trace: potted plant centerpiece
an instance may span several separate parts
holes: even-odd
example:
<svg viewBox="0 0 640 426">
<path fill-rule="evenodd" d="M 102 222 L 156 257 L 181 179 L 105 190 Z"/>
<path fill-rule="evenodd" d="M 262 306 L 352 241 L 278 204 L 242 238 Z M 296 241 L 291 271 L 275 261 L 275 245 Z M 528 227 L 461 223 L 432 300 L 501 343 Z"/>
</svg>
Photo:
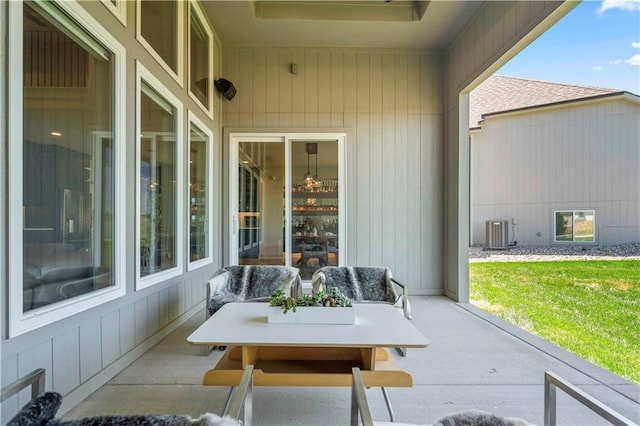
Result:
<svg viewBox="0 0 640 426">
<path fill-rule="evenodd" d="M 332 287 L 326 292 L 321 290 L 313 291 L 311 295 L 304 295 L 297 300 L 291 297 L 285 296 L 283 288 L 279 288 L 273 292 L 270 298 L 270 302 L 268 318 L 268 322 L 288 323 L 331 324 L 355 324 L 355 310 L 352 299 L 343 294 L 337 287 Z M 294 314 L 286 315 L 290 310 Z"/>
</svg>

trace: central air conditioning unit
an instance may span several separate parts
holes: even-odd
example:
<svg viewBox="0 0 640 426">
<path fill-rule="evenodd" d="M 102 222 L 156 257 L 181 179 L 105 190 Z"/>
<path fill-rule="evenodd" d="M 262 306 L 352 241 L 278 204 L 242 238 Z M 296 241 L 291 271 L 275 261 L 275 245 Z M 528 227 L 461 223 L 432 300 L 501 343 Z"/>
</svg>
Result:
<svg viewBox="0 0 640 426">
<path fill-rule="evenodd" d="M 486 223 L 486 248 L 493 249 L 506 249 L 508 245 L 508 220 L 487 220 Z"/>
</svg>

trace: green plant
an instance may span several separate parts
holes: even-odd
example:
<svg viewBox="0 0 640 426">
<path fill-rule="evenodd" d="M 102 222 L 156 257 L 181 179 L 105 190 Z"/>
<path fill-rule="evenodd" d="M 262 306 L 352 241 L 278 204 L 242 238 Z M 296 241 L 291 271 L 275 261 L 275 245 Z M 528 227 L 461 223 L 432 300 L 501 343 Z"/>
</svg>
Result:
<svg viewBox="0 0 640 426">
<path fill-rule="evenodd" d="M 290 310 L 296 311 L 297 302 L 294 298 L 285 296 L 283 288 L 279 287 L 274 291 L 270 297 L 270 306 L 281 306 L 284 314 Z"/>
<path fill-rule="evenodd" d="M 328 297 L 332 298 L 335 300 L 335 304 L 336 306 L 345 307 L 351 307 L 352 305 L 352 300 L 339 291 L 340 290 L 336 287 L 331 287 L 333 288 L 329 289 L 329 293 Z"/>
<path fill-rule="evenodd" d="M 270 298 L 270 306 L 280 306 L 285 314 L 290 310 L 296 313 L 296 306 L 303 306 L 348 307 L 353 307 L 353 301 L 345 295 L 336 287 L 332 287 L 328 293 L 321 290 L 312 292 L 312 295 L 304 295 L 297 300 L 284 294 L 284 290 L 281 288 L 276 289 L 272 294 Z"/>
</svg>

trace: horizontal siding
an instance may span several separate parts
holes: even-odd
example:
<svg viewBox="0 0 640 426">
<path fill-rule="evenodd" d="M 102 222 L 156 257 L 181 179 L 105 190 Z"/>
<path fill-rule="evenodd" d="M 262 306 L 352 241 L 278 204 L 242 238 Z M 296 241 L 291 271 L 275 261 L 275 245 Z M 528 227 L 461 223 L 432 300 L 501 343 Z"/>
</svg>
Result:
<svg viewBox="0 0 640 426">
<path fill-rule="evenodd" d="M 225 127 L 256 128 L 272 127 L 283 128 L 350 128 L 352 137 L 347 141 L 347 218 L 348 222 L 347 249 L 348 263 L 352 265 L 381 265 L 390 267 L 396 278 L 409 284 L 411 294 L 441 294 L 443 290 L 441 255 L 442 242 L 443 110 L 443 58 L 438 54 L 416 51 L 259 48 L 228 48 L 224 53 L 225 76 L 233 81 L 239 95 L 225 105 Z M 290 74 L 290 63 L 297 63 L 298 74 Z"/>
</svg>

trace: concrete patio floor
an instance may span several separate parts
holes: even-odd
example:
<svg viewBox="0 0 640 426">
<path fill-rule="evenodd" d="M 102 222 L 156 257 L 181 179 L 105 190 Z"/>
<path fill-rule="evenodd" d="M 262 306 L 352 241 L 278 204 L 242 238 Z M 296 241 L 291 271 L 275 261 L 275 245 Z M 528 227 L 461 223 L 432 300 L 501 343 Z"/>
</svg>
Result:
<svg viewBox="0 0 640 426">
<path fill-rule="evenodd" d="M 477 309 L 473 305 L 455 303 L 445 297 L 429 297 L 413 296 L 411 300 L 414 323 L 430 340 L 430 346 L 423 349 L 409 349 L 407 357 L 397 357 L 401 367 L 413 374 L 414 384 L 413 388 L 388 388 L 397 422 L 428 424 L 447 414 L 466 409 L 479 409 L 510 417 L 519 417 L 535 424 L 543 424 L 544 370 L 553 371 L 633 421 L 640 424 L 640 387 Z M 203 373 L 217 362 L 222 353 L 216 350 L 205 356 L 205 348 L 192 346 L 186 342 L 186 337 L 205 320 L 203 311 L 189 320 L 89 397 L 66 414 L 65 419 L 104 414 L 123 414 L 164 413 L 187 414 L 196 417 L 205 412 L 220 413 L 229 388 L 200 386 Z M 254 391 L 254 425 L 345 425 L 349 424 L 350 388 L 285 388 L 257 387 Z M 607 423 L 558 391 L 558 423 L 565 425 L 599 425 Z M 388 420 L 384 399 L 378 388 L 366 390 L 375 420 Z"/>
</svg>

